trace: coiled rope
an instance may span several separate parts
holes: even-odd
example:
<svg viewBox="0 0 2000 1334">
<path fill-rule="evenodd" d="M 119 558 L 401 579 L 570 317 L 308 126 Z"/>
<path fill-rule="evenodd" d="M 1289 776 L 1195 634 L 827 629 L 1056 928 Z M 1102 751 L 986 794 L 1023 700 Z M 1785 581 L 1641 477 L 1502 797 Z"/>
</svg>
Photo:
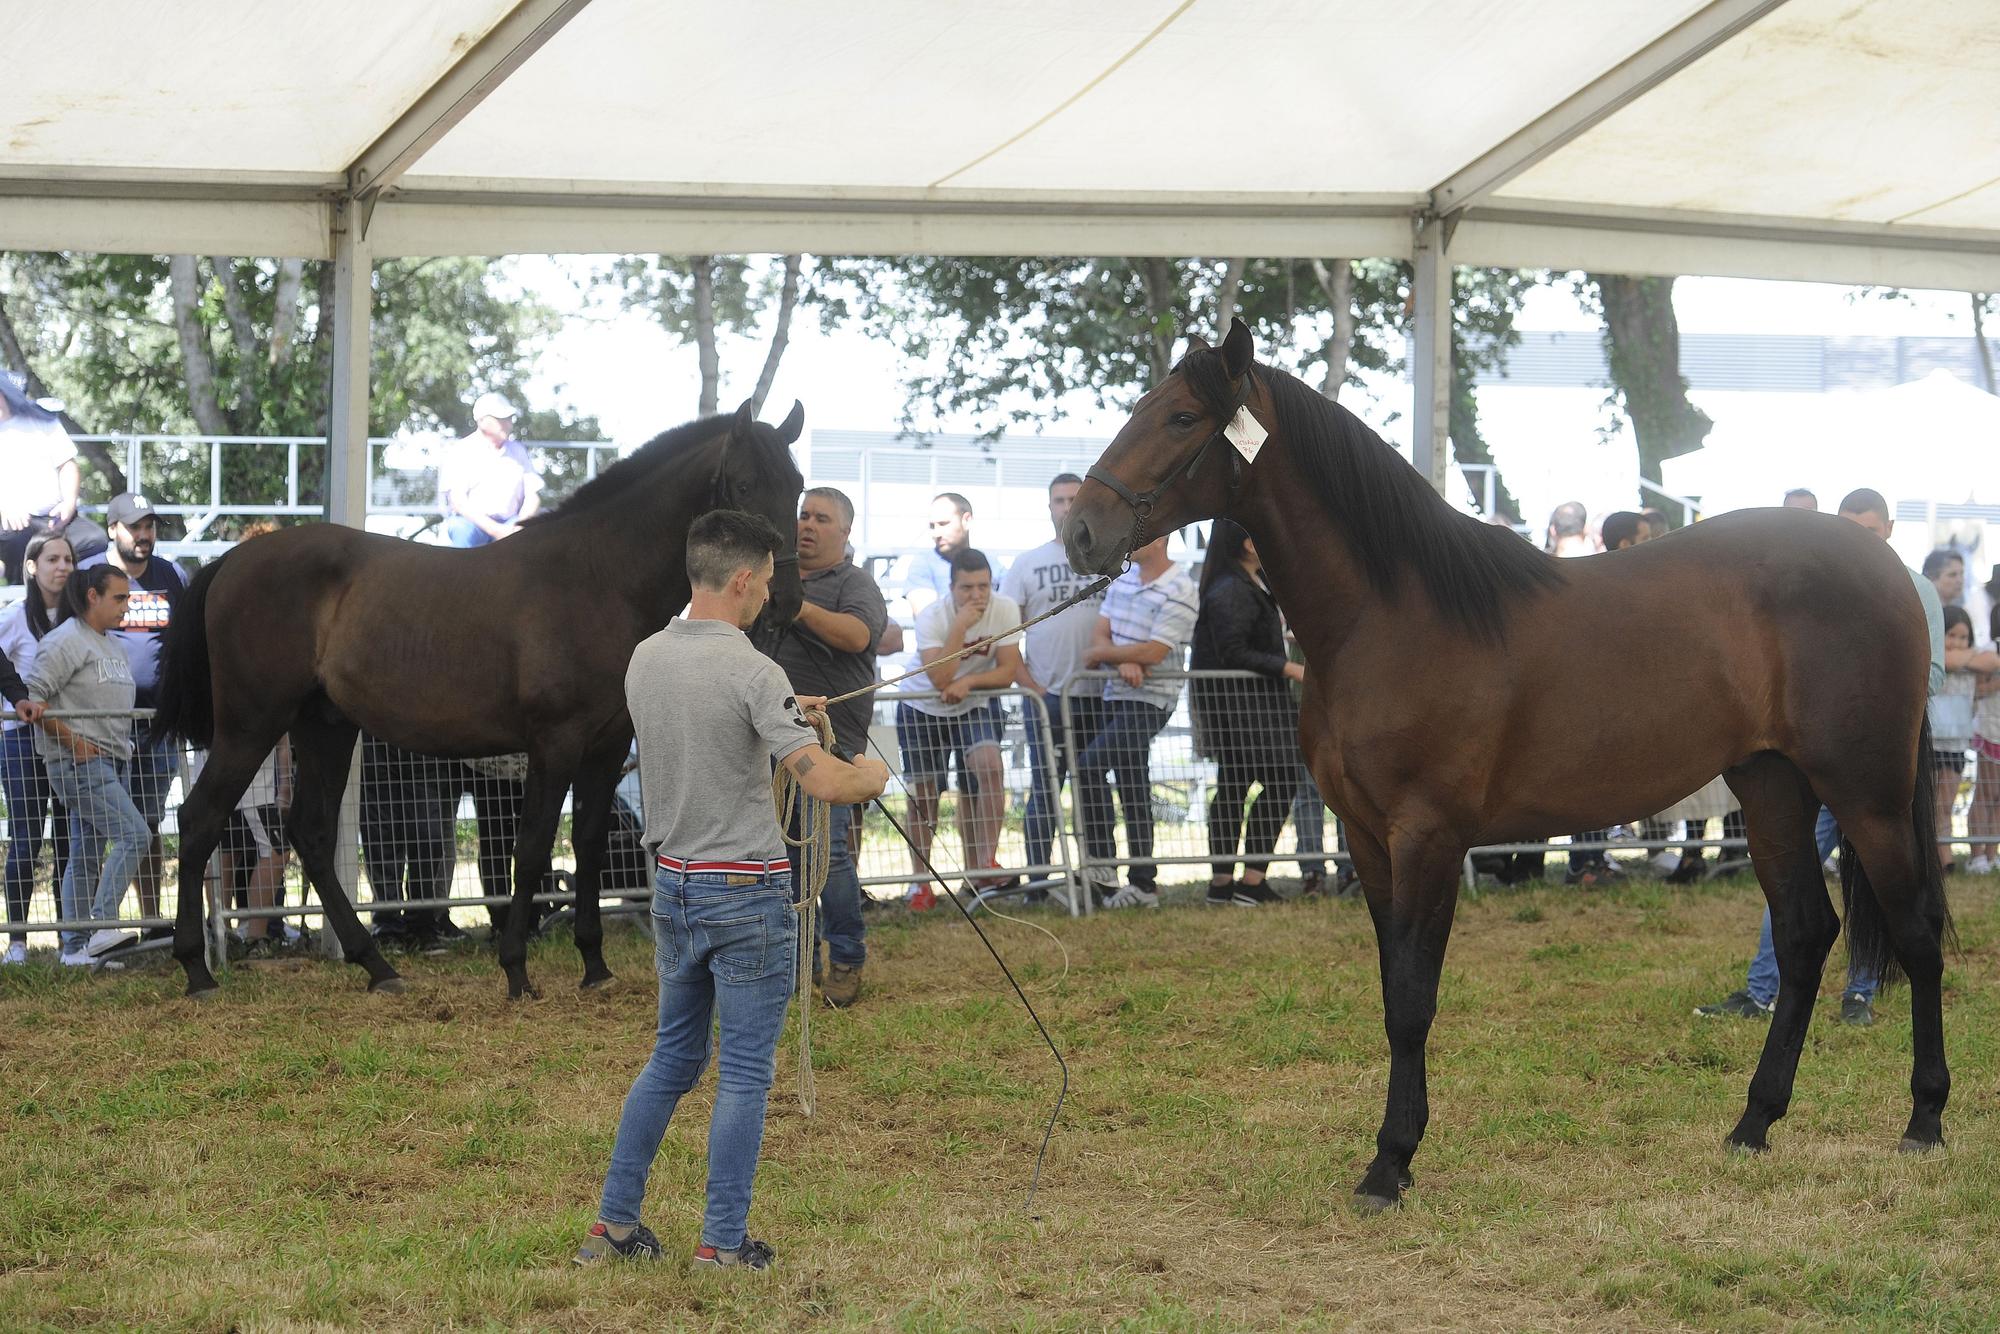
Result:
<svg viewBox="0 0 2000 1334">
<path fill-rule="evenodd" d="M 797 890 L 794 910 L 799 914 L 798 937 L 800 947 L 795 953 L 800 1022 L 798 1053 L 798 1097 L 806 1117 L 815 1113 L 815 1090 L 811 1058 L 811 1018 L 814 1000 L 811 963 L 818 957 L 817 920 L 818 902 L 828 878 L 831 858 L 830 805 L 807 794 L 786 764 L 775 766 L 772 779 L 773 801 L 781 837 L 793 849 L 794 881 Z M 824 710 L 814 709 L 805 713 L 822 748 L 832 753 L 834 746 L 830 722 Z M 792 834 L 796 818 L 799 836 Z"/>
</svg>

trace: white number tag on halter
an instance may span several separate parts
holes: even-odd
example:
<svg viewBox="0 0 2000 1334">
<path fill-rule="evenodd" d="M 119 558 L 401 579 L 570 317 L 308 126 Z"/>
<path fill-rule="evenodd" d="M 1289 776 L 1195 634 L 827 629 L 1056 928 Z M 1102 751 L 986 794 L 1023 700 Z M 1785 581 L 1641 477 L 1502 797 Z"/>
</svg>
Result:
<svg viewBox="0 0 2000 1334">
<path fill-rule="evenodd" d="M 1245 406 L 1237 411 L 1236 415 L 1224 429 L 1224 435 L 1248 464 L 1253 462 L 1267 436 L 1267 431 Z"/>
</svg>

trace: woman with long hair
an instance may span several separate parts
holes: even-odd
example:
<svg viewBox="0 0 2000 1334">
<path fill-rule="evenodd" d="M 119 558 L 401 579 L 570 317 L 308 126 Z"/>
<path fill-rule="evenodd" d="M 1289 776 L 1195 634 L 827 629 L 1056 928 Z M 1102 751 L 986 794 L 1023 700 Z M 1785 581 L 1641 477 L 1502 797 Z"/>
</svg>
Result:
<svg viewBox="0 0 2000 1334">
<path fill-rule="evenodd" d="M 28 921 L 35 868 L 42 848 L 44 824 L 49 819 L 52 796 L 43 766 L 35 750 L 33 726 L 18 720 L 8 720 L 0 732 L 0 789 L 4 789 L 8 838 L 4 876 L 8 920 L 22 925 Z M 59 618 L 63 591 L 74 568 L 74 552 L 68 539 L 58 532 L 35 535 L 25 547 L 24 568 L 25 598 L 0 617 L 0 650 L 24 678 L 31 669 L 42 642 Z M 67 812 L 59 800 L 54 801 L 52 837 L 56 878 L 58 882 L 68 859 Z M 8 964 L 26 962 L 26 934 L 13 934 L 4 958 Z"/>
<path fill-rule="evenodd" d="M 133 746 L 132 710 L 136 691 L 124 648 L 108 634 L 123 620 L 132 586 L 126 573 L 107 564 L 73 572 L 64 590 L 62 619 L 43 641 L 26 681 L 29 695 L 50 710 L 40 721 L 37 746 L 53 791 L 71 810 L 71 856 L 62 880 L 61 912 L 66 919 L 112 920 L 152 836 L 125 783 Z M 129 940 L 126 934 L 106 924 L 89 933 L 64 932 L 63 964 L 116 967 L 103 956 Z M 87 717 L 60 717 L 56 714 L 92 714 Z"/>
<path fill-rule="evenodd" d="M 1282 900 L 1265 882 L 1266 868 L 1291 808 L 1300 775 L 1296 709 L 1288 682 L 1303 678 L 1303 666 L 1288 661 L 1277 603 L 1261 577 L 1261 560 L 1247 531 L 1227 518 L 1214 523 L 1201 577 L 1199 614 L 1195 625 L 1191 666 L 1195 671 L 1238 670 L 1256 673 L 1255 679 L 1195 679 L 1190 699 L 1203 751 L 1217 762 L 1218 776 L 1208 809 L 1208 835 L 1212 874 L 1207 900 L 1210 904 L 1254 907 Z M 1243 850 L 1242 877 L 1235 874 L 1239 841 Z M 1247 798 L 1253 785 L 1262 789 L 1253 802 Z"/>
</svg>

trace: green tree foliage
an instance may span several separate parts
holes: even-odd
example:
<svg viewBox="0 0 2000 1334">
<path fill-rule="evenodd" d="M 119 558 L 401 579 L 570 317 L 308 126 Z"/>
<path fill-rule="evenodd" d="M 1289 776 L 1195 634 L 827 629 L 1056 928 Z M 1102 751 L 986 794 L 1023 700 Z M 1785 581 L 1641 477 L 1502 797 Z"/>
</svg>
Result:
<svg viewBox="0 0 2000 1334">
<path fill-rule="evenodd" d="M 1169 370 L 1179 340 L 1191 331 L 1213 338 L 1237 314 L 1253 327 L 1262 359 L 1301 376 L 1331 398 L 1363 372 L 1403 368 L 1412 306 L 1410 266 L 1383 260 L 1162 259 L 1149 257 L 1007 258 L 914 257 L 850 259 L 833 266 L 869 330 L 895 344 L 909 368 L 902 428 L 923 435 L 946 415 L 972 414 L 995 440 L 1012 424 L 1059 415 L 1065 395 L 1080 394 L 1101 408 L 1126 409 Z M 1468 268 L 1457 275 L 1452 436 L 1463 463 L 1490 461 L 1471 393 L 1478 372 L 1501 365 L 1516 336 L 1511 325 L 1533 274 Z M 1501 509 L 1514 510 L 1502 488 Z"/>
<path fill-rule="evenodd" d="M 185 434 L 324 437 L 327 427 L 331 364 L 330 264 L 205 256 L 141 256 L 16 252 L 0 258 L 0 354 L 65 402 L 72 431 L 81 434 Z M 535 357 L 558 327 L 554 312 L 511 291 L 500 262 L 473 258 L 387 260 L 374 270 L 370 434 L 391 435 L 407 430 L 465 433 L 474 394 L 492 388 L 520 403 Z M 147 448 L 141 477 L 125 478 L 122 457 L 85 447 L 86 495 L 100 498 L 129 484 L 174 496 L 206 496 L 209 459 L 206 448 Z M 278 503 L 285 497 L 287 452 L 283 446 L 231 445 L 225 451 L 225 496 L 238 503 Z M 524 440 L 596 439 L 594 419 L 547 410 L 525 414 L 518 431 Z M 324 448 L 301 451 L 301 503 L 323 501 Z M 580 456 L 551 455 L 558 492 L 582 475 Z"/>
<path fill-rule="evenodd" d="M 1713 422 L 1688 399 L 1688 384 L 1680 369 L 1679 330 L 1672 299 L 1675 278 L 1584 274 L 1574 284 L 1580 300 L 1604 319 L 1603 342 L 1613 391 L 1609 401 L 1632 424 L 1642 477 L 1658 486 L 1662 481 L 1661 462 L 1701 449 Z M 1642 504 L 1653 504 L 1653 498 L 1641 492 L 1637 497 Z"/>
</svg>

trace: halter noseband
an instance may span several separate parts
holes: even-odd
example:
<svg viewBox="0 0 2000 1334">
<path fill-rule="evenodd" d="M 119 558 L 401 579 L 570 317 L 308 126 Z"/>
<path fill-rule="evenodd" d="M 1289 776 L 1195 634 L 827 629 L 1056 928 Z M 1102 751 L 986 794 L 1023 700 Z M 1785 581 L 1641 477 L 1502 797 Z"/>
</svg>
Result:
<svg viewBox="0 0 2000 1334">
<path fill-rule="evenodd" d="M 1187 464 L 1170 469 L 1163 481 L 1148 492 L 1136 493 L 1122 481 L 1096 464 L 1087 469 L 1085 477 L 1103 484 L 1122 500 L 1134 512 L 1136 523 L 1131 542 L 1132 550 L 1144 545 L 1149 539 L 1149 527 L 1155 505 L 1168 489 L 1180 482 L 1193 477 L 1214 445 L 1224 438 L 1229 426 L 1246 405 L 1253 386 L 1251 374 L 1247 369 L 1242 378 L 1242 386 L 1220 425 L 1197 446 Z M 1242 460 L 1234 451 L 1228 451 L 1231 468 L 1228 497 L 1224 513 L 1232 508 L 1241 477 Z"/>
</svg>

